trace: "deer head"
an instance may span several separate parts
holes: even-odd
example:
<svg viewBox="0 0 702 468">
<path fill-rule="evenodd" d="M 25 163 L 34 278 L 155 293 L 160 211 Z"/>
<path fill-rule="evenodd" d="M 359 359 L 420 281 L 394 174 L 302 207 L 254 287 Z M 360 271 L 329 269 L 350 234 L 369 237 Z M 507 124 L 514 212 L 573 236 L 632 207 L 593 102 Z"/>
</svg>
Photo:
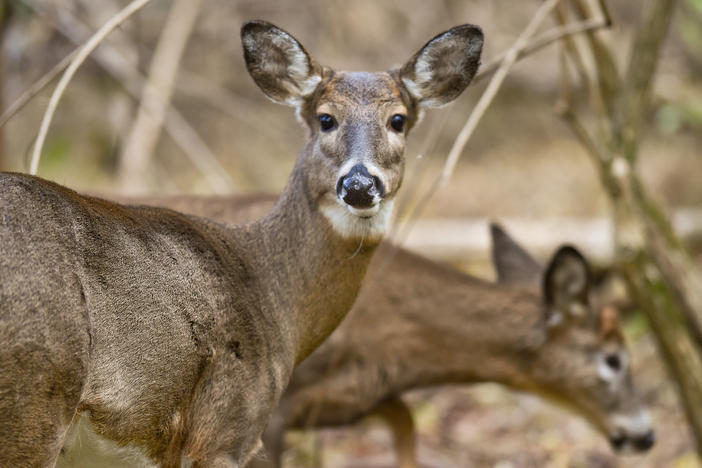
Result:
<svg viewBox="0 0 702 468">
<path fill-rule="evenodd" d="M 536 392 L 571 407 L 584 416 L 608 437 L 614 449 L 618 451 L 643 451 L 649 449 L 655 440 L 649 417 L 642 405 L 633 384 L 630 358 L 619 322 L 617 309 L 610 305 L 594 281 L 589 264 L 581 253 L 573 246 L 562 246 L 553 256 L 542 275 L 543 340 L 525 361 L 529 367 L 530 380 Z M 494 255 L 497 265 L 509 265 L 506 269 L 514 268 L 514 274 L 504 272 L 504 277 L 515 278 L 525 271 L 535 271 L 536 262 L 498 227 L 493 227 Z M 527 275 L 522 275 L 521 282 L 532 282 Z"/>
<path fill-rule="evenodd" d="M 295 107 L 299 120 L 308 128 L 308 140 L 298 163 L 310 200 L 317 204 L 336 232 L 345 238 L 362 238 L 379 240 L 387 225 L 392 208 L 392 201 L 401 183 L 404 164 L 405 139 L 425 108 L 441 106 L 455 99 L 471 81 L 477 70 L 484 37 L 479 27 L 470 25 L 457 26 L 433 38 L 398 70 L 377 73 L 336 71 L 318 64 L 294 37 L 273 25 L 263 21 L 251 21 L 242 26 L 242 38 L 247 68 L 256 83 L 269 98 L 278 103 Z"/>
</svg>

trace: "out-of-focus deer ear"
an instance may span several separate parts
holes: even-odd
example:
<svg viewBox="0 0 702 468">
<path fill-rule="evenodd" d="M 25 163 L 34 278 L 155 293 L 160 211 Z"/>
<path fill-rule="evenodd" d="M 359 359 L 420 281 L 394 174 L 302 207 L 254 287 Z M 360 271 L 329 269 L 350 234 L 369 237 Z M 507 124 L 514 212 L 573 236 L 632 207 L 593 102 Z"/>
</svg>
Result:
<svg viewBox="0 0 702 468">
<path fill-rule="evenodd" d="M 571 246 L 564 246 L 559 248 L 547 267 L 543 280 L 543 293 L 547 311 L 546 323 L 561 322 L 567 319 L 573 319 L 577 322 L 591 322 L 593 318 L 590 310 L 589 297 L 591 286 L 591 276 L 589 264 L 578 250 Z"/>
<path fill-rule="evenodd" d="M 304 48 L 292 35 L 268 22 L 258 20 L 247 22 L 242 26 L 241 35 L 247 69 L 255 82 L 268 97 L 278 103 L 297 107 L 303 104 L 305 98 L 312 94 L 321 80 L 322 69 L 310 56 Z"/>
<path fill-rule="evenodd" d="M 481 29 L 476 25 L 465 24 L 453 28 L 438 35 L 432 39 L 409 60 L 400 70 L 399 76 L 405 87 L 420 107 L 438 107 L 447 104 L 457 98 L 472 80 L 478 69 L 483 43 L 483 34 Z"/>
<path fill-rule="evenodd" d="M 591 281 L 590 267 L 581 253 L 572 246 L 564 246 L 559 248 L 547 267 L 543 282 L 543 293 L 546 304 L 550 306 L 559 306 L 576 302 L 583 305 L 587 304 Z"/>
<path fill-rule="evenodd" d="M 497 273 L 498 281 L 504 284 L 538 284 L 544 268 L 527 252 L 499 225 L 494 222 L 490 224 L 490 232 L 492 244 L 492 261 Z"/>
</svg>

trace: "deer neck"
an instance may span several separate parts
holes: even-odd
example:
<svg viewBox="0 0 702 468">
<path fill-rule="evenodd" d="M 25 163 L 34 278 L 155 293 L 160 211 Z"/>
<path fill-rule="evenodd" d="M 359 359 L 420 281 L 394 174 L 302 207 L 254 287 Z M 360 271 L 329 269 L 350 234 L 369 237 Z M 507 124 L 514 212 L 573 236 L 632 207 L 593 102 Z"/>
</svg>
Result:
<svg viewBox="0 0 702 468">
<path fill-rule="evenodd" d="M 422 291 L 426 290 L 427 294 L 408 290 L 405 294 L 413 294 L 414 300 L 387 310 L 394 310 L 395 320 L 386 319 L 389 328 L 403 331 L 395 338 L 406 342 L 402 344 L 404 364 L 392 366 L 403 370 L 398 373 L 395 391 L 402 391 L 412 388 L 432 386 L 449 383 L 496 382 L 522 389 L 530 389 L 532 380 L 529 363 L 540 350 L 545 339 L 541 308 L 537 294 L 527 290 L 488 283 L 432 263 L 432 271 L 422 270 Z M 399 263 L 396 270 L 389 274 L 397 283 L 383 285 L 384 288 L 400 288 L 403 283 L 415 288 L 419 283 L 408 276 L 409 266 Z M 385 343 L 390 342 L 391 336 L 384 336 Z M 396 332 L 388 330 L 388 335 Z"/>
<path fill-rule="evenodd" d="M 326 338 L 339 324 L 353 304 L 378 241 L 373 241 L 344 238 L 335 231 L 320 209 L 320 196 L 309 193 L 305 167 L 298 162 L 281 197 L 269 213 L 262 219 L 246 226 L 247 236 L 261 254 L 256 256 L 256 264 L 261 283 L 275 319 L 285 333 L 291 340 L 296 364 L 302 360 Z"/>
</svg>

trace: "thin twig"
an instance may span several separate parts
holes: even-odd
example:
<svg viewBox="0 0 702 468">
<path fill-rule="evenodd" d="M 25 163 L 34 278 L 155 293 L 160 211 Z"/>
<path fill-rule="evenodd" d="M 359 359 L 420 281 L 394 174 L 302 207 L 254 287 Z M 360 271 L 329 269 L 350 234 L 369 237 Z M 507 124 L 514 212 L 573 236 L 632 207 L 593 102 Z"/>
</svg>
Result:
<svg viewBox="0 0 702 468">
<path fill-rule="evenodd" d="M 579 52 L 576 43 L 572 37 L 564 37 L 561 42 L 562 47 L 568 51 L 568 54 L 579 77 L 580 77 L 581 83 L 586 84 L 592 81 L 590 79 L 582 56 Z M 554 9 L 553 14 L 556 21 L 561 26 L 568 23 L 568 3 L 562 3 L 558 8 Z"/>
<path fill-rule="evenodd" d="M 619 99 L 617 113 L 614 122 L 617 131 L 625 142 L 624 149 L 630 159 L 634 158 L 645 120 L 646 110 L 649 105 L 652 83 L 659 59 L 664 41 L 671 23 L 670 18 L 677 2 L 673 0 L 662 2 L 646 2 L 642 12 L 641 27 L 637 28 L 625 74 L 624 82 Z"/>
<path fill-rule="evenodd" d="M 591 19 L 564 25 L 548 30 L 518 51 L 517 61 L 565 37 L 574 35 L 584 32 L 606 27 L 611 23 L 605 19 Z M 410 199 L 403 199 L 397 211 L 405 214 L 405 220 L 400 226 L 399 222 L 394 225 L 390 237 L 397 239 L 404 239 L 408 233 L 414 220 L 419 217 L 436 190 L 440 188 L 440 178 L 435 178 L 428 189 L 414 205 Z M 507 55 L 508 50 L 492 58 L 482 65 L 474 80 L 474 83 L 493 74 L 498 68 Z M 434 144 L 426 146 L 420 154 L 427 156 Z M 450 113 L 444 111 L 442 123 Z M 410 186 L 415 186 L 411 177 L 407 182 Z M 436 139 L 436 135 L 427 138 L 427 142 Z M 445 126 L 436 124 L 437 129 Z M 423 161 L 429 159 L 424 157 Z"/>
<path fill-rule="evenodd" d="M 592 30 L 586 34 L 586 39 L 590 46 L 590 51 L 595 64 L 597 78 L 596 83 L 591 84 L 593 89 L 597 91 L 599 99 L 597 111 L 601 119 L 606 120 L 610 118 L 614 111 L 616 103 L 615 102 L 622 86 L 622 82 L 614 56 L 610 48 Z M 576 15 L 581 19 L 593 16 L 590 10 L 583 0 L 573 0 L 572 3 Z M 606 21 L 611 23 L 607 6 L 604 0 L 598 1 L 600 13 Z"/>
<path fill-rule="evenodd" d="M 547 30 L 536 38 L 525 47 L 519 51 L 517 59 L 518 60 L 539 50 L 561 39 L 581 33 L 608 27 L 608 22 L 604 19 L 590 19 L 588 20 L 576 22 Z M 485 78 L 493 73 L 497 70 L 508 52 L 507 50 L 483 64 L 475 77 L 474 82 Z"/>
<path fill-rule="evenodd" d="M 560 94 L 555 106 L 555 112 L 561 117 L 584 148 L 587 154 L 590 158 L 598 174 L 603 185 L 610 196 L 615 196 L 618 192 L 618 185 L 612 181 L 609 166 L 610 159 L 606 153 L 598 144 L 575 114 L 573 101 L 572 84 L 567 65 L 567 58 L 575 53 L 574 49 L 563 43 L 561 50 L 560 57 Z M 597 95 L 597 89 L 593 88 L 593 89 Z"/>
<path fill-rule="evenodd" d="M 555 112 L 563 119 L 586 150 L 596 168 L 600 171 L 606 159 L 584 126 L 577 118 L 574 111 L 573 96 L 573 88 L 567 61 L 568 57 L 574 54 L 573 48 L 563 41 L 559 55 L 560 81 L 560 88 L 559 97 L 555 106 Z"/>
<path fill-rule="evenodd" d="M 184 154 L 199 171 L 206 167 L 213 168 L 208 172 L 201 174 L 215 192 L 220 193 L 230 192 L 235 185 L 228 173 L 202 138 L 182 114 L 168 103 L 167 112 L 167 117 L 164 123 L 165 130 Z M 120 83 L 130 96 L 138 100 L 145 80 L 144 76 L 124 58 L 120 49 L 111 46 L 109 40 L 102 43 L 91 57 L 99 66 Z M 21 0 L 23 4 L 30 8 L 37 14 L 41 16 L 55 29 L 75 44 L 81 44 L 91 31 L 71 14 L 70 10 L 65 10 L 60 17 L 62 21 L 67 21 L 67 24 L 54 22 L 35 0 Z"/>
<path fill-rule="evenodd" d="M 498 69 L 488 87 L 484 92 L 454 144 L 448 156 L 443 170 L 432 182 L 427 191 L 423 193 L 415 204 L 411 206 L 410 211 L 406 214 L 404 223 L 395 223 L 390 235 L 398 245 L 402 244 L 411 230 L 413 225 L 436 192 L 445 185 L 452 172 L 458 157 L 504 79 L 511 66 L 520 56 L 520 52 L 524 51 L 529 45 L 528 41 L 542 22 L 553 8 L 558 4 L 559 0 L 546 0 L 539 8 L 530 22 L 509 50 L 503 54 L 502 64 Z M 559 32 L 555 30 L 550 31 L 533 43 L 546 45 L 554 40 L 545 40 L 546 34 L 551 37 L 562 38 L 564 28 L 559 28 Z M 385 267 L 392 262 L 394 255 L 390 254 L 381 268 Z M 579 26 L 567 34 L 574 34 L 581 31 Z M 534 47 L 531 51 L 539 49 Z M 483 109 L 478 109 L 479 105 Z"/>
<path fill-rule="evenodd" d="M 175 0 L 172 5 L 152 58 L 147 79 L 144 84 L 138 112 L 120 155 L 119 162 L 118 179 L 122 188 L 145 190 L 144 178 L 158 142 L 166 115 L 182 56 L 199 14 L 202 0 Z"/>
<path fill-rule="evenodd" d="M 35 175 L 37 173 L 41 152 L 54 114 L 60 100 L 66 88 L 76 71 L 89 55 L 105 38 L 111 31 L 122 23 L 152 0 L 133 0 L 132 2 L 106 22 L 81 48 L 77 53 L 64 73 L 56 87 L 52 95 L 42 121 L 32 157 L 29 174 Z"/>
<path fill-rule="evenodd" d="M 15 100 L 0 116 L 0 128 L 2 127 L 28 103 L 61 73 L 75 56 L 80 48 L 76 48 L 55 65 L 46 73 L 31 85 L 19 96 Z"/>
<path fill-rule="evenodd" d="M 456 164 L 465 146 L 496 94 L 512 66 L 518 58 L 520 50 L 524 49 L 537 29 L 560 0 L 545 0 L 540 6 L 527 26 L 514 44 L 507 52 L 501 64 L 457 137 L 450 151 L 441 174 L 439 186 L 445 186 L 453 173 Z"/>
</svg>

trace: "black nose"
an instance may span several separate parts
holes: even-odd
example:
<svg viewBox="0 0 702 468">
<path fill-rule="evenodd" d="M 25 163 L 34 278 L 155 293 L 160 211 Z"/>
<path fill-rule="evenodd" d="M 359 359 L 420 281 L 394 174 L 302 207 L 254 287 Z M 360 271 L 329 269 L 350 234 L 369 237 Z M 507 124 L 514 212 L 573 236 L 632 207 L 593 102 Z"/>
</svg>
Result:
<svg viewBox="0 0 702 468">
<path fill-rule="evenodd" d="M 376 196 L 383 197 L 384 189 L 378 177 L 372 176 L 363 164 L 357 164 L 352 167 L 348 173 L 340 178 L 337 183 L 337 195 L 346 203 L 354 207 L 371 207 Z"/>
<path fill-rule="evenodd" d="M 621 450 L 625 445 L 628 440 L 636 451 L 645 451 L 650 449 L 655 444 L 655 434 L 653 430 L 650 430 L 642 435 L 628 437 L 622 434 L 617 435 L 610 438 L 610 443 L 615 450 Z"/>
<path fill-rule="evenodd" d="M 634 446 L 637 450 L 644 451 L 648 450 L 654 445 L 655 441 L 655 435 L 653 430 L 649 430 L 645 435 L 633 438 L 632 442 Z"/>
<path fill-rule="evenodd" d="M 619 434 L 610 438 L 610 443 L 615 450 L 621 450 L 624 446 L 626 442 L 627 438 L 623 434 Z"/>
</svg>

